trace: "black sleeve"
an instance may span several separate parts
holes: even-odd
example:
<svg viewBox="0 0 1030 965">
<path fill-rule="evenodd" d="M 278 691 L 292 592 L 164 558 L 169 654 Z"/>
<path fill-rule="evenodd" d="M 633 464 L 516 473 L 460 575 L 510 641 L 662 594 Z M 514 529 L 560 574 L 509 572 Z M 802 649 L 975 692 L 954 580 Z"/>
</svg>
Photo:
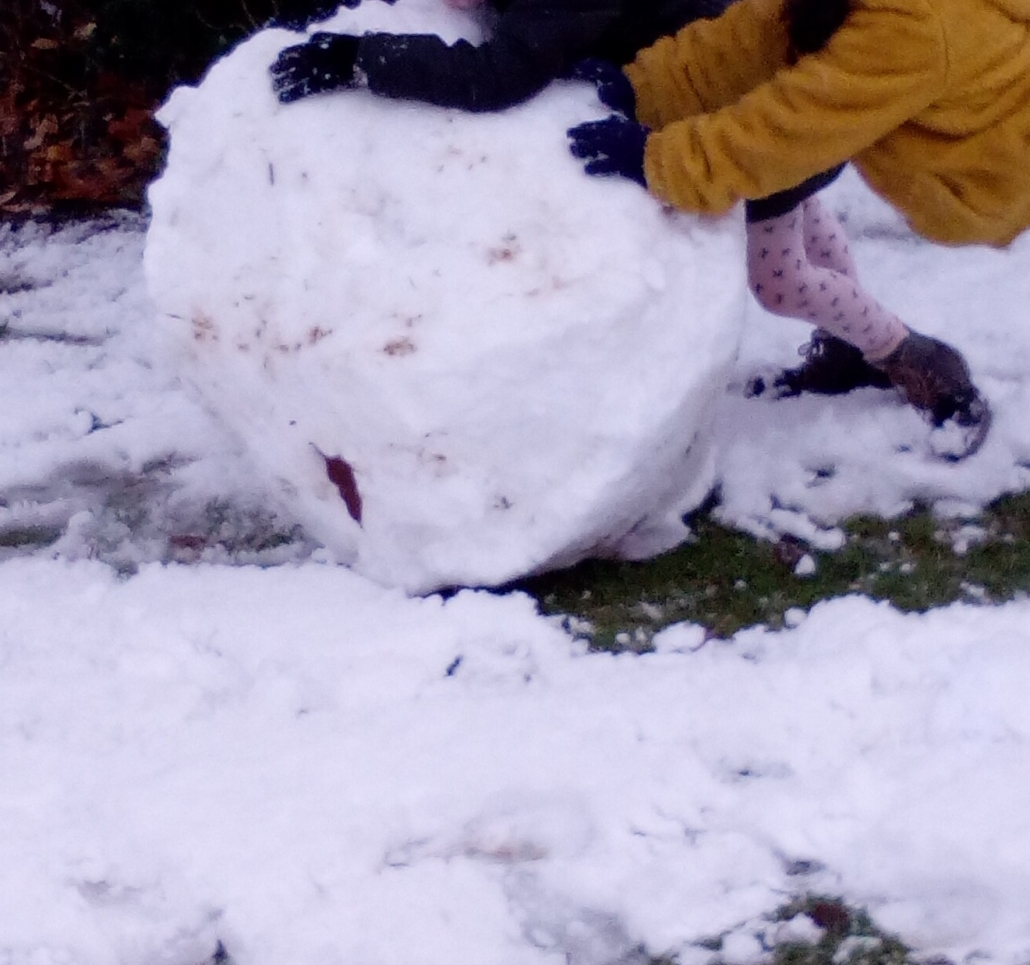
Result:
<svg viewBox="0 0 1030 965">
<path fill-rule="evenodd" d="M 357 62 L 373 92 L 385 96 L 415 100 L 473 111 L 501 110 L 529 98 L 584 55 L 619 16 L 622 4 L 616 0 L 514 0 L 498 19 L 494 35 L 479 47 L 462 40 L 450 46 L 434 35 L 367 34 L 362 38 Z"/>
</svg>

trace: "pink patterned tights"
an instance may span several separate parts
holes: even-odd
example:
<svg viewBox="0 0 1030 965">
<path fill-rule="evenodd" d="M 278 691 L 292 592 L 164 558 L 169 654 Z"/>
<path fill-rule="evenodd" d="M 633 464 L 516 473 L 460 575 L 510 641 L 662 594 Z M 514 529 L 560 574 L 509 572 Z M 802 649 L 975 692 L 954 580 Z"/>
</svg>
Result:
<svg viewBox="0 0 1030 965">
<path fill-rule="evenodd" d="M 761 307 L 775 314 L 808 321 L 859 348 L 867 359 L 874 362 L 883 358 L 896 348 L 909 331 L 900 319 L 885 309 L 859 286 L 854 262 L 850 254 L 844 229 L 836 217 L 822 206 L 816 197 L 810 197 L 785 215 L 747 224 L 749 284 Z"/>
</svg>

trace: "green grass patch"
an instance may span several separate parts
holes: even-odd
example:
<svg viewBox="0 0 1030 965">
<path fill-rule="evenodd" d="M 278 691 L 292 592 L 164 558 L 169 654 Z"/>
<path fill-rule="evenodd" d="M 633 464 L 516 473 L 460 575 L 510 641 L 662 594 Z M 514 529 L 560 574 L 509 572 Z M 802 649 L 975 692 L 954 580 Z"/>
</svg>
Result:
<svg viewBox="0 0 1030 965">
<path fill-rule="evenodd" d="M 764 948 L 763 962 L 769 965 L 915 965 L 916 959 L 912 951 L 898 937 L 879 928 L 865 909 L 854 907 L 840 897 L 805 893 L 796 897 L 766 916 L 767 926 L 759 925 L 754 929 Z M 813 936 L 805 939 L 779 938 L 779 926 L 798 918 L 805 915 L 819 930 L 812 929 Z M 698 943 L 699 947 L 711 952 L 711 965 L 722 965 L 726 961 L 720 956 L 726 936 L 720 935 Z M 675 965 L 677 959 L 673 956 L 651 959 L 647 965 Z M 937 960 L 933 965 L 951 965 L 943 960 Z"/>
<path fill-rule="evenodd" d="M 844 521 L 845 544 L 835 552 L 818 551 L 789 536 L 775 543 L 759 540 L 718 523 L 709 512 L 692 521 L 693 539 L 673 551 L 643 563 L 591 560 L 569 569 L 522 581 L 516 586 L 536 597 L 544 613 L 567 616 L 571 629 L 588 638 L 595 649 L 647 651 L 655 633 L 669 625 L 684 621 L 702 625 L 714 636 L 726 638 L 741 628 L 758 624 L 780 627 L 791 608 L 806 610 L 821 600 L 853 593 L 890 601 L 904 611 L 921 611 L 958 600 L 996 604 L 1030 590 L 1030 494 L 1023 493 L 996 500 L 976 520 L 941 518 L 924 506 L 892 520 L 861 516 Z M 806 554 L 816 563 L 810 576 L 795 572 Z"/>
<path fill-rule="evenodd" d="M 774 945 L 771 958 L 772 965 L 911 965 L 913 958 L 912 951 L 895 936 L 880 929 L 873 921 L 866 910 L 852 907 L 840 898 L 818 895 L 804 895 L 781 907 L 773 917 L 775 921 L 788 921 L 800 914 L 806 915 L 824 930 L 822 936 L 815 942 L 789 941 Z"/>
<path fill-rule="evenodd" d="M 16 527 L 0 531 L 0 549 L 10 549 L 43 548 L 56 542 L 62 534 L 62 530 L 56 527 L 40 526 L 26 526 L 24 527 Z"/>
</svg>

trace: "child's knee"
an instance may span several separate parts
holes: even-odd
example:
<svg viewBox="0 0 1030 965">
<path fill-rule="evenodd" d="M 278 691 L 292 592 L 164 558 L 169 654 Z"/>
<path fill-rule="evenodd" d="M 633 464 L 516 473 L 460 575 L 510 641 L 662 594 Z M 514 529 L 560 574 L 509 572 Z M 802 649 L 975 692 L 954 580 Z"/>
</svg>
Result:
<svg viewBox="0 0 1030 965">
<path fill-rule="evenodd" d="M 771 288 L 765 281 L 751 277 L 749 280 L 749 287 L 753 296 L 761 307 L 768 311 L 775 312 L 776 306 Z"/>
<path fill-rule="evenodd" d="M 796 316 L 798 310 L 798 289 L 803 293 L 806 286 L 799 273 L 784 266 L 776 267 L 766 265 L 761 272 L 749 272 L 749 287 L 758 304 L 767 311 L 773 314 L 790 317 Z"/>
<path fill-rule="evenodd" d="M 805 250 L 802 213 L 800 208 L 777 217 L 748 223 L 747 255 L 749 288 L 760 305 L 771 313 L 786 316 L 796 316 L 805 291 L 811 283 L 811 267 Z"/>
</svg>

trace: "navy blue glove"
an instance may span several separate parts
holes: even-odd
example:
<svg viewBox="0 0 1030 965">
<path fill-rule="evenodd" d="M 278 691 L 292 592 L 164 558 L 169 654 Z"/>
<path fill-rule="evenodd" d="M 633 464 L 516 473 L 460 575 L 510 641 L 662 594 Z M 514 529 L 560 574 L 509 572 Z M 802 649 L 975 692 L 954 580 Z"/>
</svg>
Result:
<svg viewBox="0 0 1030 965">
<path fill-rule="evenodd" d="M 571 154 L 587 161 L 584 170 L 591 175 L 617 175 L 633 180 L 646 187 L 644 171 L 644 152 L 649 129 L 634 121 L 615 114 L 602 120 L 586 122 L 568 130 Z"/>
<path fill-rule="evenodd" d="M 568 74 L 570 78 L 588 82 L 596 87 L 598 99 L 607 107 L 631 119 L 635 119 L 635 92 L 629 80 L 620 67 L 608 61 L 598 58 L 588 58 L 575 63 Z"/>
<path fill-rule="evenodd" d="M 281 102 L 286 104 L 314 94 L 356 87 L 358 83 L 356 64 L 360 39 L 351 35 L 320 32 L 312 35 L 306 43 L 284 49 L 270 68 L 273 89 Z"/>
</svg>

